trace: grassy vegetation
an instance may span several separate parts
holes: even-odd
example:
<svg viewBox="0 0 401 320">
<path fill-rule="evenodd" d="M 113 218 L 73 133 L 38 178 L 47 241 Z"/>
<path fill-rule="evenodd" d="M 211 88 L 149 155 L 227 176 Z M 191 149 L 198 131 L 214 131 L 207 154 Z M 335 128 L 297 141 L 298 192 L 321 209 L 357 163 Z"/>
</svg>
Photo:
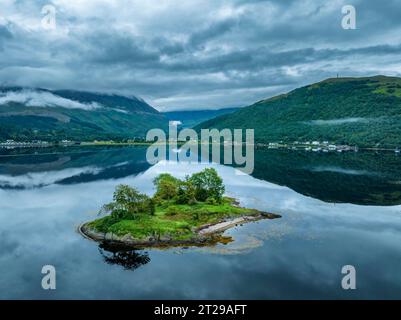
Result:
<svg viewBox="0 0 401 320">
<path fill-rule="evenodd" d="M 178 205 L 171 201 L 165 201 L 156 207 L 155 215 L 142 215 L 135 220 L 115 219 L 110 215 L 90 223 L 89 226 L 100 232 L 107 233 L 112 233 L 119 236 L 130 235 L 135 239 L 146 239 L 150 237 L 157 238 L 168 236 L 175 240 L 184 240 L 196 237 L 195 229 L 208 224 L 214 224 L 223 221 L 227 219 L 241 216 L 258 214 L 258 211 L 252 209 L 240 208 L 233 205 L 233 199 L 227 198 L 223 198 L 221 203 L 217 204 L 198 203 L 191 205 Z"/>
<path fill-rule="evenodd" d="M 180 180 L 168 174 L 161 174 L 154 181 L 157 191 L 153 197 L 149 197 L 128 186 L 122 185 L 118 186 L 114 194 L 113 202 L 105 205 L 101 212 L 110 213 L 104 217 L 87 224 L 89 228 L 104 234 L 110 233 L 121 237 L 129 235 L 136 240 L 144 240 L 148 239 L 161 240 L 166 239 L 173 240 L 189 240 L 198 238 L 197 229 L 206 225 L 219 223 L 228 219 L 243 216 L 260 215 L 259 211 L 252 209 L 241 208 L 235 205 L 234 199 L 223 197 L 225 189 L 222 180 L 214 169 L 207 169 L 203 171 L 189 176 L 184 180 Z"/>
</svg>

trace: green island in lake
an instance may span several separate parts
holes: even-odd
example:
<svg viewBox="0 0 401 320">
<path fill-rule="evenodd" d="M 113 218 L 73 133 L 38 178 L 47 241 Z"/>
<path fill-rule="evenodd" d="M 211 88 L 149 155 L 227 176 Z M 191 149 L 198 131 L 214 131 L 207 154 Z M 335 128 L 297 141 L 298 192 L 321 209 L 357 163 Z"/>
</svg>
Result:
<svg viewBox="0 0 401 320">
<path fill-rule="evenodd" d="M 214 168 L 210 168 L 186 177 L 183 181 L 168 174 L 161 174 L 154 181 L 156 192 L 154 196 L 150 197 L 127 185 L 118 185 L 115 191 L 112 202 L 103 206 L 100 213 L 107 216 L 81 225 L 79 230 L 86 237 L 99 242 L 108 241 L 136 247 L 163 247 L 186 246 L 207 246 L 219 243 L 227 243 L 233 240 L 229 237 L 224 237 L 223 232 L 232 227 L 257 220 L 279 218 L 279 215 L 259 211 L 255 209 L 242 208 L 235 199 L 224 197 L 225 188 L 222 180 Z"/>
</svg>

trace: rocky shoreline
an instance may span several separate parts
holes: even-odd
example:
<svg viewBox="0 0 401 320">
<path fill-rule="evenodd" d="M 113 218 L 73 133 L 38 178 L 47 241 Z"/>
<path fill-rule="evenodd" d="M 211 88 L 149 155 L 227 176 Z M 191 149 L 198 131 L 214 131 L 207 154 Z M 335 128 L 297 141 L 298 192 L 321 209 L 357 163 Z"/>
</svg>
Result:
<svg viewBox="0 0 401 320">
<path fill-rule="evenodd" d="M 236 226 L 265 219 L 274 219 L 281 218 L 281 216 L 276 214 L 261 212 L 259 214 L 239 217 L 220 222 L 213 224 L 205 225 L 195 230 L 195 235 L 192 239 L 180 240 L 173 239 L 169 236 L 162 236 L 158 239 L 151 237 L 144 239 L 135 239 L 130 235 L 119 236 L 112 233 L 104 233 L 96 231 L 89 227 L 88 223 L 81 224 L 78 228 L 78 232 L 86 238 L 98 242 L 108 242 L 120 244 L 131 247 L 140 248 L 159 248 L 178 247 L 201 246 L 209 246 L 227 242 L 227 238 L 223 238 L 223 233 L 227 230 Z"/>
</svg>

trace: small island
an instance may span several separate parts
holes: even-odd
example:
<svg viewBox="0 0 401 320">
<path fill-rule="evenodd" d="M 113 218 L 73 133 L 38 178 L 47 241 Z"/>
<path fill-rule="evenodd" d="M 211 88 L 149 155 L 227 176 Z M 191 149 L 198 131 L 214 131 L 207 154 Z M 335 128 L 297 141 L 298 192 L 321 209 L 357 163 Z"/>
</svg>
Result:
<svg viewBox="0 0 401 320">
<path fill-rule="evenodd" d="M 232 238 L 223 236 L 224 231 L 235 226 L 258 220 L 281 218 L 278 215 L 240 207 L 235 199 L 224 197 L 225 189 L 223 181 L 215 169 L 209 168 L 187 177 L 183 180 L 178 179 L 169 174 L 161 174 L 153 181 L 157 191 L 154 196 L 150 197 L 127 185 L 118 185 L 115 191 L 112 202 L 103 206 L 99 213 L 105 216 L 94 221 L 83 224 L 79 227 L 79 231 L 87 238 L 101 242 L 114 242 L 138 248 L 159 247 L 211 246 L 220 243 L 232 242 Z"/>
</svg>

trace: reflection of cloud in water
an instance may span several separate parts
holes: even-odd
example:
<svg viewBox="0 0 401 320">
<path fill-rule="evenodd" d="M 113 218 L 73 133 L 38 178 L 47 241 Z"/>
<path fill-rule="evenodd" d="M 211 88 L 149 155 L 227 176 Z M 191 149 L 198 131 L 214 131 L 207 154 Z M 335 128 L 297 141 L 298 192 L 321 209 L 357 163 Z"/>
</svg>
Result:
<svg viewBox="0 0 401 320">
<path fill-rule="evenodd" d="M 318 239 L 320 237 L 314 230 L 307 234 L 296 234 L 296 225 L 300 219 L 299 215 L 290 214 L 282 219 L 272 220 L 263 220 L 261 221 L 248 223 L 229 230 L 224 233 L 224 235 L 232 237 L 234 241 L 226 245 L 220 244 L 211 248 L 204 248 L 198 249 L 203 253 L 226 254 L 245 254 L 268 243 L 279 242 L 290 236 L 300 238 L 305 241 Z"/>
<path fill-rule="evenodd" d="M 102 169 L 90 166 L 87 167 L 66 169 L 54 171 L 50 171 L 29 173 L 22 175 L 16 176 L 4 175 L 0 175 L 0 187 L 7 188 L 30 188 L 41 187 L 50 185 L 67 178 L 84 174 L 98 174 Z"/>
<path fill-rule="evenodd" d="M 106 167 L 88 166 L 76 168 L 70 168 L 58 170 L 51 170 L 40 172 L 31 172 L 19 175 L 0 175 L 0 188 L 13 188 L 17 189 L 30 188 L 36 188 L 43 187 L 62 182 L 64 180 L 75 177 L 83 175 L 97 175 L 106 169 L 113 168 L 117 168 L 125 166 L 129 164 L 129 161 L 122 162 L 112 165 Z"/>
</svg>

